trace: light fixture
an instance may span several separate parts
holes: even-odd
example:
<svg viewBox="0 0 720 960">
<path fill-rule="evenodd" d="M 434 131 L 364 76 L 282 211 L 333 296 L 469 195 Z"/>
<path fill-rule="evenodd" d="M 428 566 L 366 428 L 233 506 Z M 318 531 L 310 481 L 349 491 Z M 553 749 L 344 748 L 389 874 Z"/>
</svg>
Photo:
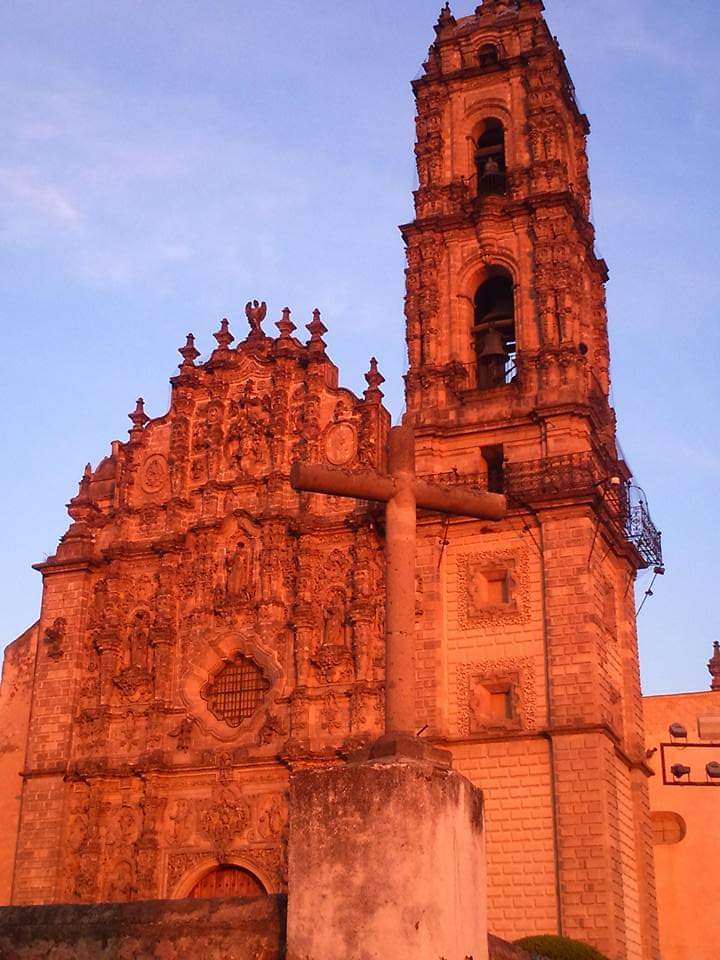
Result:
<svg viewBox="0 0 720 960">
<path fill-rule="evenodd" d="M 720 783 L 720 762 L 714 761 L 709 761 L 706 766 L 706 774 L 709 781 L 715 781 Z"/>
<path fill-rule="evenodd" d="M 689 766 L 679 763 L 671 765 L 671 772 L 676 782 L 685 775 L 689 780 L 691 769 Z"/>
<path fill-rule="evenodd" d="M 687 728 L 683 725 L 679 723 L 671 723 L 668 729 L 670 737 L 674 739 L 687 739 Z"/>
</svg>

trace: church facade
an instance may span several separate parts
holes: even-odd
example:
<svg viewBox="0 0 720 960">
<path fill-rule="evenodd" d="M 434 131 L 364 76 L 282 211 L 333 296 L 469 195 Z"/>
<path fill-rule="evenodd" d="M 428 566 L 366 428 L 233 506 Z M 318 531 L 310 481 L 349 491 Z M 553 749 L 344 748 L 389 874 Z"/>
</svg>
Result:
<svg viewBox="0 0 720 960">
<path fill-rule="evenodd" d="M 555 931 L 593 943 L 614 960 L 659 958 L 652 843 L 633 592 L 636 570 L 661 563 L 660 540 L 615 443 L 604 291 L 608 268 L 595 254 L 586 156 L 587 118 L 579 111 L 561 50 L 543 20 L 541 0 L 486 0 L 471 16 L 456 19 L 445 6 L 422 75 L 413 84 L 417 107 L 415 219 L 401 228 L 406 247 L 407 419 L 414 425 L 419 476 L 507 495 L 509 516 L 497 525 L 421 512 L 416 582 L 415 715 L 417 733 L 452 752 L 456 768 L 485 790 L 491 930 L 506 939 Z M 321 316 L 316 310 L 301 340 L 286 308 L 269 336 L 265 305 L 253 300 L 246 308 L 249 333 L 237 346 L 226 320 L 214 336 L 218 345 L 205 363 L 188 335 L 166 415 L 150 419 L 138 400 L 129 437 L 84 476 L 69 509 L 72 523 L 53 556 L 38 566 L 45 582 L 39 624 L 9 648 L 0 712 L 13 718 L 13 749 L 0 756 L 0 773 L 9 785 L 6 815 L 18 828 L 4 848 L 3 895 L 14 904 L 108 901 L 277 892 L 285 888 L 286 785 L 291 771 L 360 757 L 383 727 L 383 518 L 376 505 L 292 491 L 289 476 L 292 461 L 384 470 L 390 417 L 382 403 L 382 378 L 373 359 L 362 398 L 339 386 L 337 369 L 326 354 Z"/>
</svg>

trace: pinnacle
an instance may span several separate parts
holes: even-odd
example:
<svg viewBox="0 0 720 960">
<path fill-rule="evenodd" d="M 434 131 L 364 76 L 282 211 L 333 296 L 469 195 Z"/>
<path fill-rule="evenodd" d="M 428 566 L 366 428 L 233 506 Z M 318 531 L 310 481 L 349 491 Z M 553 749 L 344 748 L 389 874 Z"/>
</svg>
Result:
<svg viewBox="0 0 720 960">
<path fill-rule="evenodd" d="M 149 421 L 150 417 L 144 412 L 144 399 L 141 397 L 137 399 L 135 408 L 128 416 L 133 425 L 130 431 L 131 436 L 141 432 Z"/>
<path fill-rule="evenodd" d="M 319 309 L 315 308 L 312 314 L 312 321 L 305 326 L 311 335 L 311 338 L 307 344 L 308 349 L 313 352 L 324 352 L 326 345 L 322 338 L 327 331 L 327 328 L 322 321 Z"/>
<path fill-rule="evenodd" d="M 381 401 L 384 395 L 379 386 L 386 381 L 378 369 L 378 361 L 374 356 L 370 360 L 370 365 L 365 377 L 368 387 L 364 392 L 364 397 L 367 402 L 378 403 Z"/>
<path fill-rule="evenodd" d="M 229 322 L 226 318 L 222 319 L 220 329 L 216 332 L 213 335 L 217 342 L 220 350 L 227 350 L 235 338 L 229 330 Z"/>
<path fill-rule="evenodd" d="M 276 326 L 280 332 L 280 340 L 288 340 L 296 328 L 295 324 L 291 321 L 291 311 L 289 307 L 284 307 L 282 312 L 280 321 L 276 321 Z"/>
<path fill-rule="evenodd" d="M 188 333 L 187 336 L 185 345 L 179 348 L 178 351 L 183 358 L 183 362 L 180 366 L 181 369 L 194 366 L 194 362 L 200 354 L 200 353 L 195 346 L 195 339 L 193 333 Z"/>
</svg>

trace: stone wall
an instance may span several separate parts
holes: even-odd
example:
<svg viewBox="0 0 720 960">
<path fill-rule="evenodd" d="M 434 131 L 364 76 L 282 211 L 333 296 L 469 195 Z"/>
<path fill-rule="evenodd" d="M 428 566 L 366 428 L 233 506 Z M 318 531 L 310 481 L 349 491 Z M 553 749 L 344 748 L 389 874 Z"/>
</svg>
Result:
<svg viewBox="0 0 720 960">
<path fill-rule="evenodd" d="M 4 960 L 38 960 L 50 957 L 65 960 L 183 960 L 200 956 L 205 960 L 280 960 L 285 951 L 285 897 L 278 895 L 253 899 L 154 901 L 84 905 L 52 905 L 29 907 L 12 907 L 0 909 L 0 957 Z"/>
<path fill-rule="evenodd" d="M 285 955 L 286 896 L 274 895 L 250 900 L 231 899 L 158 901 L 0 908 L 0 958 L 6 960 L 45 960 L 49 957 L 65 960 L 184 960 L 202 955 L 203 960 L 281 960 Z M 489 935 L 489 960 L 531 960 L 527 952 L 494 936 Z"/>
<path fill-rule="evenodd" d="M 36 623 L 5 648 L 0 685 L 0 822 L 3 826 L 0 836 L 0 905 L 10 904 L 22 783 L 20 776 L 25 760 L 33 674 L 38 636 L 38 629 Z"/>
<path fill-rule="evenodd" d="M 717 885 L 717 864 L 720 857 L 720 832 L 717 828 L 720 788 L 707 781 L 706 764 L 720 759 L 720 690 L 644 697 L 644 707 L 650 763 L 655 773 L 649 784 L 653 828 L 662 960 L 714 960 L 718 955 L 718 909 L 709 893 Z M 668 728 L 673 723 L 681 724 L 687 729 L 687 738 L 673 745 Z M 675 779 L 670 768 L 677 763 L 690 767 L 690 774 Z"/>
</svg>

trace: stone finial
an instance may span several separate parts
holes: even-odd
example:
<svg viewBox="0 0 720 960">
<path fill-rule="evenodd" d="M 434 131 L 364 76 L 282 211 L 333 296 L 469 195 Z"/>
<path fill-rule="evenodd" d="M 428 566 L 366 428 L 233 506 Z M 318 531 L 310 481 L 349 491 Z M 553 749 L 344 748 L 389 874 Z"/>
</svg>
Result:
<svg viewBox="0 0 720 960">
<path fill-rule="evenodd" d="M 367 402 L 372 403 L 379 403 L 382 399 L 384 395 L 379 386 L 386 381 L 378 369 L 378 361 L 374 356 L 370 360 L 369 371 L 364 375 L 369 387 L 364 392 L 364 397 Z"/>
<path fill-rule="evenodd" d="M 327 331 L 327 328 L 322 321 L 319 309 L 315 308 L 312 315 L 312 321 L 305 328 L 310 332 L 311 337 L 307 344 L 308 349 L 312 352 L 317 353 L 324 352 L 326 345 L 322 338 Z"/>
<path fill-rule="evenodd" d="M 267 313 L 266 301 L 259 302 L 255 300 L 246 302 L 245 311 L 250 327 L 249 339 L 261 337 L 265 337 L 261 325 Z"/>
<path fill-rule="evenodd" d="M 82 507 L 90 501 L 89 491 L 93 473 L 91 464 L 87 463 L 84 469 L 83 474 L 79 482 L 78 493 L 70 502 L 69 507 Z"/>
<path fill-rule="evenodd" d="M 213 335 L 217 342 L 220 350 L 227 350 L 235 338 L 231 333 L 229 329 L 229 321 L 224 317 L 221 321 L 220 329 L 216 332 Z"/>
<path fill-rule="evenodd" d="M 178 349 L 178 351 L 183 358 L 183 362 L 180 366 L 181 369 L 186 368 L 193 367 L 195 359 L 200 355 L 200 353 L 195 346 L 195 339 L 193 333 L 188 333 L 185 345 Z"/>
<path fill-rule="evenodd" d="M 711 690 L 716 691 L 720 691 L 720 641 L 713 641 L 713 654 L 707 665 L 709 671 L 712 677 Z"/>
<path fill-rule="evenodd" d="M 137 399 L 135 409 L 128 416 L 132 423 L 131 435 L 136 433 L 141 432 L 150 419 L 144 410 L 144 401 L 142 397 Z"/>
<path fill-rule="evenodd" d="M 289 339 L 296 328 L 295 324 L 290 320 L 291 311 L 289 307 L 285 307 L 282 311 L 282 315 L 280 320 L 276 322 L 276 326 L 280 332 L 280 339 L 285 340 Z"/>
<path fill-rule="evenodd" d="M 451 30 L 456 24 L 456 20 L 452 13 L 449 2 L 446 2 L 441 10 L 434 28 L 435 32 L 438 37 L 442 36 L 445 32 Z"/>
</svg>

